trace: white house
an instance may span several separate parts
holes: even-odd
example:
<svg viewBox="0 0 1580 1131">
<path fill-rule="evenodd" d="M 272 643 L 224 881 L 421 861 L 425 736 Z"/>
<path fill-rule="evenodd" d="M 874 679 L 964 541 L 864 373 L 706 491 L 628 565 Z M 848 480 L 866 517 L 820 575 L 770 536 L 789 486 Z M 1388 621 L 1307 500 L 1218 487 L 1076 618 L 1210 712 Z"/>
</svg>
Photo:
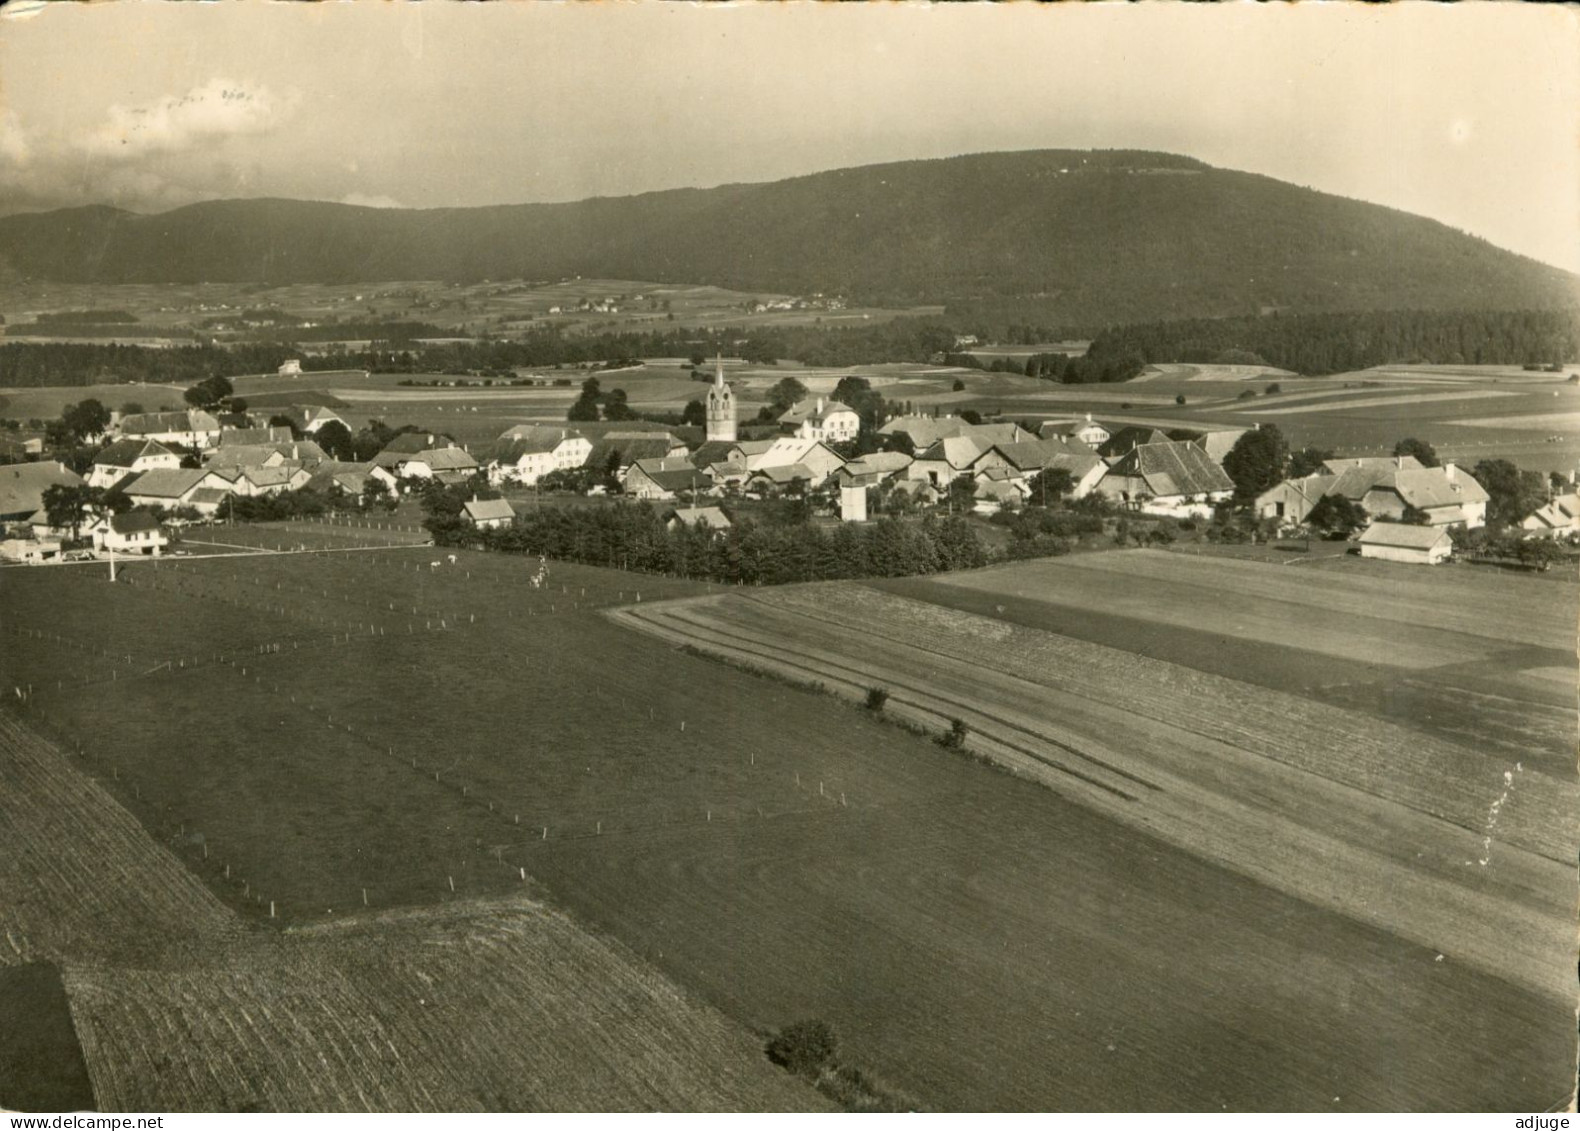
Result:
<svg viewBox="0 0 1580 1131">
<path fill-rule="evenodd" d="M 835 443 L 855 440 L 860 426 L 860 417 L 852 408 L 836 401 L 826 401 L 821 397 L 803 399 L 784 412 L 777 420 L 780 426 L 800 438 Z"/>
<path fill-rule="evenodd" d="M 157 557 L 169 543 L 168 535 L 155 515 L 145 510 L 134 510 L 104 518 L 83 529 L 91 537 L 96 549 L 124 554 L 138 554 Z"/>
<path fill-rule="evenodd" d="M 463 505 L 463 514 L 477 529 L 490 529 L 509 526 L 514 522 L 515 513 L 510 503 L 503 499 L 481 500 L 474 498 Z"/>
<path fill-rule="evenodd" d="M 1450 462 L 1440 467 L 1386 472 L 1364 495 L 1360 502 L 1370 516 L 1403 519 L 1407 506 L 1426 513 L 1428 526 L 1462 525 L 1470 529 L 1485 525 L 1488 494 L 1474 478 Z"/>
<path fill-rule="evenodd" d="M 177 444 L 200 450 L 218 445 L 223 430 L 219 420 L 211 413 L 197 408 L 184 411 L 132 414 L 122 417 L 113 413 L 112 428 L 122 439 L 151 440 L 166 444 Z"/>
<path fill-rule="evenodd" d="M 585 464 L 592 450 L 592 442 L 581 433 L 554 426 L 521 425 L 508 430 L 499 437 L 488 465 L 489 480 L 493 483 L 511 481 L 533 486 L 543 476 L 555 471 L 577 469 Z"/>
<path fill-rule="evenodd" d="M 1038 427 L 1039 434 L 1045 438 L 1060 436 L 1076 439 L 1094 449 L 1108 441 L 1113 433 L 1099 423 L 1088 413 L 1081 419 L 1046 420 Z"/>
<path fill-rule="evenodd" d="M 1362 557 L 1417 564 L 1437 564 L 1447 559 L 1453 551 L 1452 540 L 1443 526 L 1417 526 L 1394 522 L 1373 522 L 1358 538 Z"/>
<path fill-rule="evenodd" d="M 1520 528 L 1532 537 L 1568 537 L 1580 533 L 1580 494 L 1573 493 L 1556 497 L 1520 522 Z"/>
<path fill-rule="evenodd" d="M 194 497 L 201 489 L 230 493 L 236 488 L 233 481 L 214 471 L 206 469 L 159 469 L 141 473 L 122 490 L 134 506 L 146 508 L 173 508 L 194 505 Z"/>
<path fill-rule="evenodd" d="M 766 449 L 746 456 L 747 471 L 754 472 L 795 465 L 802 466 L 811 474 L 811 486 L 819 486 L 846 462 L 820 440 L 799 436 L 784 436 L 771 441 Z M 749 443 L 738 445 L 744 449 Z"/>
<path fill-rule="evenodd" d="M 278 367 L 277 374 L 281 377 L 300 377 L 303 373 L 301 359 L 287 359 Z"/>
<path fill-rule="evenodd" d="M 154 440 L 125 439 L 110 444 L 95 455 L 92 468 L 87 478 L 87 485 L 96 488 L 108 488 L 131 474 L 158 469 L 180 469 L 182 456 Z"/>
</svg>

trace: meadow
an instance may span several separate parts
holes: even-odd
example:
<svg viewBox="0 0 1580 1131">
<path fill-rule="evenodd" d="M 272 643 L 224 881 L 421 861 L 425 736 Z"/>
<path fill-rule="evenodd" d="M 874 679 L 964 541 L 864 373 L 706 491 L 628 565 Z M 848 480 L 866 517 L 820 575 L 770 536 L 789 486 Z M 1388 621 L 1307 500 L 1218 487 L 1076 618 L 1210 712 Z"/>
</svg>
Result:
<svg viewBox="0 0 1580 1131">
<path fill-rule="evenodd" d="M 25 713 L 190 876 L 182 922 L 296 946 L 344 938 L 383 947 L 390 922 L 449 923 L 471 940 L 474 909 L 528 897 L 565 911 L 746 1029 L 763 1032 L 805 1016 L 832 1021 L 850 1060 L 937 1109 L 1352 1109 L 1547 1108 L 1563 1089 L 1571 1018 L 1545 964 L 1561 867 L 1548 857 L 1566 818 L 1540 802 L 1558 772 L 1529 762 L 1498 819 L 1493 866 L 1464 865 L 1480 851 L 1492 766 L 1406 726 L 1369 738 L 1345 766 L 1372 766 L 1375 791 L 1355 785 L 1353 770 L 1313 773 L 1302 726 L 1365 740 L 1355 710 L 1297 698 L 1259 707 L 1257 689 L 1164 661 L 899 596 L 888 584 L 745 591 L 552 563 L 547 583 L 533 588 L 534 560 L 390 545 L 400 533 L 304 524 L 225 531 L 241 543 L 386 548 L 136 563 L 112 587 L 102 566 L 5 572 L 0 682 Z M 968 716 L 989 766 L 795 681 L 858 697 L 881 671 L 897 719 L 937 729 L 944 713 Z M 1426 797 L 1413 767 L 1379 767 L 1402 736 L 1456 767 L 1452 787 Z M 500 996 L 473 960 L 434 979 L 457 995 Z M 78 1019 L 86 1049 L 136 1065 L 136 1053 Z M 1080 676 L 1130 688 L 1116 706 L 1062 687 Z M 112 969 L 80 978 L 72 995 L 132 993 Z M 1287 878 L 1311 858 L 1335 861 L 1308 874 L 1354 895 L 1299 889 Z M 269 989 L 232 972 L 222 990 L 232 1004 Z M 1161 725 L 1150 696 L 1196 708 Z M 1224 729 L 1242 716 L 1264 754 Z M 701 653 L 760 668 L 790 662 L 771 679 Z M 136 982 L 140 1010 L 167 986 Z M 1272 843 L 1259 873 L 1238 858 Z M 436 1041 L 483 1040 L 440 1025 Z M 1370 913 L 1342 903 L 1371 894 L 1381 902 Z M 936 616 L 958 617 L 939 649 Z M 133 1096 L 142 1076 L 131 1070 L 115 1086 Z M 574 997 L 573 978 L 543 990 Z M 410 1089 L 378 1101 L 421 1103 Z"/>
</svg>

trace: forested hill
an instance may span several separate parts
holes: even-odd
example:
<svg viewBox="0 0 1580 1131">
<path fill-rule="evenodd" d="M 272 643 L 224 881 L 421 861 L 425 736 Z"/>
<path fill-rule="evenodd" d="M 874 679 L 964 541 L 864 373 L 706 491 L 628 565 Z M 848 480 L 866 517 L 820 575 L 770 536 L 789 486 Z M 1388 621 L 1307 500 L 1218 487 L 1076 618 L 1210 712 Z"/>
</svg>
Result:
<svg viewBox="0 0 1580 1131">
<path fill-rule="evenodd" d="M 216 201 L 149 216 L 100 207 L 0 217 L 0 261 L 29 278 L 76 282 L 368 282 L 380 280 L 603 277 L 714 284 L 747 291 L 841 294 L 859 301 L 944 302 L 956 318 L 1066 325 L 1329 310 L 1545 308 L 1580 302 L 1580 279 L 1420 217 L 1174 156 L 1128 151 L 1033 151 L 865 166 L 768 183 L 681 190 L 570 203 L 427 210 L 383 210 L 288 200 Z"/>
</svg>

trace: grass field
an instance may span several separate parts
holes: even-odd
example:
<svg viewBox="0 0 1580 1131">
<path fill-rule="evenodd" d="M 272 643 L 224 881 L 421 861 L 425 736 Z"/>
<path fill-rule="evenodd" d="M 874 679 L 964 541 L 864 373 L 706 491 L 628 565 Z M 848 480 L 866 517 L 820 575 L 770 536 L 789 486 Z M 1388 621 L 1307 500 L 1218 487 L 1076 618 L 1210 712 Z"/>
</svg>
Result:
<svg viewBox="0 0 1580 1131">
<path fill-rule="evenodd" d="M 32 1089 L 2 1097 L 24 1111 L 94 1107 L 114 1111 L 318 1110 L 341 1111 L 440 1110 L 802 1109 L 818 1106 L 818 1097 L 766 1063 L 750 1036 L 690 999 L 615 942 L 597 939 L 523 895 L 406 912 L 366 913 L 331 923 L 279 932 L 245 924 L 149 836 L 87 771 L 82 758 L 42 739 L 8 712 L 0 715 L 0 922 L 7 945 L 0 953 L 0 999 L 14 1006 L 23 987 L 35 1006 L 49 987 L 20 986 L 47 961 L 61 968 L 72 1019 L 81 1038 L 88 1080 L 72 1074 L 74 1049 L 41 1033 L 59 1019 L 39 1010 L 26 1026 L 0 1029 L 0 1052 L 7 1067 L 23 1063 Z"/>
<path fill-rule="evenodd" d="M 331 961 L 347 1010 L 386 963 L 392 922 L 475 937 L 478 902 L 542 895 L 751 1030 L 822 1016 L 839 1030 L 848 1058 L 934 1107 L 956 1109 L 1546 1109 L 1564 1091 L 1572 1017 L 1545 965 L 1562 869 L 1545 855 L 1568 817 L 1543 806 L 1535 775 L 1567 789 L 1553 768 L 1529 760 L 1497 819 L 1491 864 L 1475 866 L 1496 776 L 1438 738 L 1301 696 L 1262 706 L 1256 689 L 1175 664 L 945 607 L 972 592 L 957 584 L 922 603 L 873 587 L 831 586 L 755 594 L 555 563 L 546 589 L 530 587 L 531 560 L 394 547 L 348 554 L 271 554 L 134 565 L 113 588 L 101 568 L 6 571 L 0 590 L 2 688 L 31 684 L 30 722 L 58 736 L 81 766 L 204 884 L 177 937 L 198 948 L 210 929 L 287 948 L 253 983 L 232 970 L 222 984 L 67 974 L 74 1003 L 132 993 L 157 1024 L 186 1025 L 148 1000 L 175 985 L 191 1011 L 261 993 L 336 940 L 356 940 L 371 957 Z M 936 710 L 938 696 L 1000 698 L 972 723 L 1023 776 L 1003 774 L 827 697 L 722 665 L 610 618 L 659 614 L 698 646 L 759 662 L 752 649 L 822 657 L 785 674 L 859 692 L 872 677 L 849 668 L 894 667 L 895 714 Z M 1347 765 L 1374 767 L 1375 791 L 1310 769 L 1299 728 L 1339 726 L 1358 744 Z M 1451 761 L 1452 783 L 1430 797 L 1410 767 L 1379 766 L 1400 735 Z M 249 530 L 259 543 L 368 544 L 381 531 L 295 528 Z M 1379 901 L 1371 911 L 1342 906 L 1346 892 L 1290 891 L 1301 859 L 1332 860 L 1307 876 Z M 78 1018 L 90 1054 L 139 1067 L 137 1052 Z M 1161 730 L 1143 688 L 1193 706 L 1187 726 Z M 908 633 L 937 637 L 937 616 L 959 618 L 947 656 L 918 655 Z M 447 992 L 502 996 L 475 954 Z M 875 654 L 835 655 L 879 610 L 886 633 Z M 1081 675 L 1138 690 L 1112 705 L 1063 685 Z M 1251 751 L 1213 708 L 1232 692 L 1235 713 L 1270 749 Z M 432 1038 L 491 1064 L 458 1021 Z M 398 1073 L 378 1106 L 426 1102 Z M 1268 849 L 1259 873 L 1236 862 L 1251 844 Z M 135 1096 L 142 1075 L 130 1069 L 113 1094 Z M 906 669 L 926 676 L 923 694 L 901 689 Z M 921 608 L 920 625 L 892 612 Z M 1153 823 L 1126 816 L 1144 803 Z"/>
</svg>

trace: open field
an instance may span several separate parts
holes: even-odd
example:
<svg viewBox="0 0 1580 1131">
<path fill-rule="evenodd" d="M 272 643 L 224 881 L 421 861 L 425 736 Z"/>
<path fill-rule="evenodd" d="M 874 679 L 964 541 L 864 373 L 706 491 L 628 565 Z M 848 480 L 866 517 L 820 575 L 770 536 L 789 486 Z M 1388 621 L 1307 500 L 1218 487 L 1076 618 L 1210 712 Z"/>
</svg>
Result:
<svg viewBox="0 0 1580 1131">
<path fill-rule="evenodd" d="M 0 587 L 0 675 L 33 684 L 27 712 L 80 754 L 71 758 L 189 869 L 186 947 L 219 930 L 280 949 L 243 965 L 310 987 L 279 1006 L 283 1024 L 312 996 L 359 1008 L 370 967 L 405 969 L 377 948 L 401 945 L 390 923 L 493 937 L 464 916 L 525 890 L 573 913 L 750 1029 L 821 1016 L 835 1024 L 850 1059 L 937 1108 L 1547 1108 L 1564 1091 L 1572 1017 L 1544 963 L 1562 868 L 1545 855 L 1567 819 L 1540 803 L 1553 768 L 1528 760 L 1500 813 L 1489 866 L 1474 865 L 1485 817 L 1501 754 L 1463 768 L 1439 797 L 1393 796 L 1419 780 L 1382 769 L 1377 794 L 1307 769 L 1284 712 L 1314 728 L 1359 712 L 1301 698 L 1253 711 L 1259 692 L 1232 685 L 1272 753 L 1251 753 L 1203 712 L 1224 683 L 1169 663 L 1037 631 L 1036 670 L 1004 671 L 1025 628 L 924 603 L 921 627 L 889 614 L 897 598 L 865 585 L 738 593 L 681 581 L 556 564 L 544 590 L 526 583 L 535 561 L 462 552 L 453 566 L 430 547 L 339 555 L 272 555 L 134 565 L 113 588 L 102 569 L 8 570 Z M 825 697 L 706 660 L 614 622 L 604 611 L 692 610 L 674 598 L 701 598 L 700 612 L 760 650 L 785 625 L 854 647 L 849 624 L 936 635 L 935 614 L 986 627 L 989 636 L 949 635 L 951 657 L 911 658 L 914 645 L 871 637 L 879 653 L 845 662 L 920 665 L 928 697 L 1014 695 L 1007 719 L 1035 731 L 1057 704 L 1066 745 L 1089 748 L 1077 731 L 1100 725 L 1098 765 L 1010 727 L 992 752 L 1060 788 L 1001 773 Z M 174 987 L 178 1011 L 266 990 L 230 968 L 213 989 L 195 972 L 133 980 L 67 975 L 74 1003 L 131 994 L 164 1025 L 189 1024 L 147 1000 Z M 1068 682 L 1093 655 L 1107 656 L 1138 688 L 1201 704 L 1159 744 L 1155 708 L 1116 709 L 1046 685 L 1043 662 Z M 1314 855 L 1313 881 L 1375 897 L 1372 911 L 1335 911 L 1332 891 L 1292 895 L 1278 877 Z M 1272 845 L 1261 876 L 1214 861 L 1253 838 Z M 361 546 L 378 531 L 253 529 L 260 542 L 313 535 Z M 90 1060 L 138 1056 L 80 1018 Z M 377 1107 L 426 1100 L 398 1072 Z M 323 961 L 336 972 L 323 994 L 293 965 Z M 474 977 L 424 968 L 450 998 Z M 1352 883 L 1348 868 L 1400 881 L 1395 892 Z M 1504 961 L 1490 973 L 1484 950 L 1512 923 Z M 1249 804 L 1220 780 L 1251 781 L 1272 800 Z M 333 939 L 379 957 L 320 959 Z M 895 680 L 895 714 L 927 709 Z M 849 671 L 792 672 L 840 689 Z M 1383 760 L 1387 739 L 1374 735 L 1354 760 Z M 1408 814 L 1380 844 L 1370 820 Z M 1222 846 L 1176 846 L 1221 825 Z M 1438 755 L 1448 743 L 1391 723 Z M 1133 803 L 1158 814 L 1155 826 L 1126 819 Z M 484 1040 L 438 1024 L 434 1041 Z M 269 899 L 288 930 L 266 931 Z"/>
<path fill-rule="evenodd" d="M 0 950 L 0 987 L 43 960 L 59 965 L 92 1085 L 83 1105 L 108 1110 L 546 1110 L 807 1108 L 819 1098 L 768 1064 L 748 1035 L 686 997 L 618 944 L 597 940 L 526 896 L 457 903 L 442 909 L 362 915 L 321 926 L 279 931 L 246 926 L 90 778 L 83 761 L 4 713 L 0 718 L 0 923 L 8 946 Z"/>
</svg>

